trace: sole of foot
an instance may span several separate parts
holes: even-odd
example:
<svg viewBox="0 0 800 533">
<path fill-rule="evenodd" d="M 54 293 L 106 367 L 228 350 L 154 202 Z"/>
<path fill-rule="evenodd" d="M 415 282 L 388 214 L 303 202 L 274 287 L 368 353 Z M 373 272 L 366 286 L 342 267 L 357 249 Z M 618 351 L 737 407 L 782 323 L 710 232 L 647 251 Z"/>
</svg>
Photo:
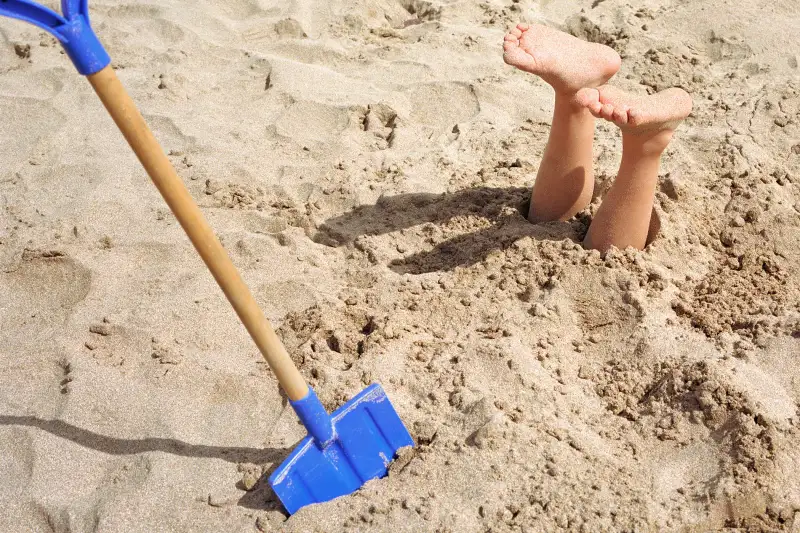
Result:
<svg viewBox="0 0 800 533">
<path fill-rule="evenodd" d="M 605 85 L 595 88 L 584 88 L 577 92 L 576 101 L 591 112 L 595 116 L 615 123 L 624 133 L 638 135 L 668 131 L 672 131 L 688 116 L 692 109 L 692 100 L 689 94 L 678 88 L 671 88 L 652 95 L 635 95 L 609 85 Z"/>
<path fill-rule="evenodd" d="M 597 87 L 607 82 L 620 69 L 621 61 L 620 55 L 608 46 L 584 41 L 563 32 L 540 25 L 519 24 L 505 36 L 503 45 L 505 62 L 523 71 L 537 75 L 559 92 L 572 95 L 584 87 Z"/>
</svg>

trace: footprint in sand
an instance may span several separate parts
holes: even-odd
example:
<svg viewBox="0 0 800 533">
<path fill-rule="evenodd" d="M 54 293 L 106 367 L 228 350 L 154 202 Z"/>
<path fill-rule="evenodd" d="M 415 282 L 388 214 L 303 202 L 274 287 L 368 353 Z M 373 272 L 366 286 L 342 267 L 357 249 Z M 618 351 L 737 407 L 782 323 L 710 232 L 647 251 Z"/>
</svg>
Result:
<svg viewBox="0 0 800 533">
<path fill-rule="evenodd" d="M 294 140 L 299 143 L 328 142 L 345 129 L 349 123 L 349 115 L 346 109 L 330 105 L 308 101 L 300 101 L 291 105 L 275 122 L 276 131 L 280 135 Z"/>
<path fill-rule="evenodd" d="M 412 111 L 410 115 L 411 121 L 438 129 L 452 128 L 456 124 L 466 121 L 477 115 L 480 110 L 478 99 L 471 87 L 461 83 L 431 83 L 418 85 L 411 88 L 408 93 Z"/>
<path fill-rule="evenodd" d="M 117 530 L 113 523 L 115 518 L 124 517 L 129 510 L 131 494 L 144 484 L 153 468 L 150 459 L 142 454 L 131 457 L 114 458 L 108 461 L 105 475 L 90 497 L 67 504 L 52 503 L 47 501 L 38 503 L 38 507 L 52 531 L 68 533 L 72 532 L 97 531 L 101 521 L 104 519 L 104 529 Z"/>
<path fill-rule="evenodd" d="M 72 258 L 60 252 L 52 251 L 25 251 L 22 260 L 12 272 L 0 273 L 0 301 L 3 302 L 4 325 L 13 327 L 22 325 L 17 333 L 24 333 L 25 325 L 36 327 L 35 324 L 44 321 L 51 323 L 62 321 L 68 317 L 74 307 L 86 297 L 90 289 L 92 277 L 91 272 Z"/>
<path fill-rule="evenodd" d="M 735 37 L 727 38 L 719 35 L 712 31 L 708 34 L 707 41 L 706 54 L 713 63 L 727 61 L 741 62 L 753 56 L 752 48 L 745 42 Z"/>
</svg>

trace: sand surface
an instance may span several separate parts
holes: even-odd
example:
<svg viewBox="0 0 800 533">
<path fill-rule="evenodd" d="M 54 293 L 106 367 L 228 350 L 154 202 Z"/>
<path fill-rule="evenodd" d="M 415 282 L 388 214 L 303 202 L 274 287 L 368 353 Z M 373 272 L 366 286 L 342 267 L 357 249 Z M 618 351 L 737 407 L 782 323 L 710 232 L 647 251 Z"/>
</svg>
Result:
<svg viewBox="0 0 800 533">
<path fill-rule="evenodd" d="M 92 2 L 93 22 L 121 77 L 305 375 L 327 407 L 336 408 L 372 381 L 381 382 L 418 443 L 384 478 L 352 496 L 287 515 L 259 474 L 272 471 L 304 434 L 269 371 L 179 227 L 98 101 L 52 38 L 28 24 L 0 22 L 0 532 L 100 532 L 409 531 L 463 532 L 800 531 L 800 69 L 800 5 L 796 0 L 592 1 L 259 0 Z M 645 252 L 612 252 L 604 259 L 578 245 L 600 198 L 571 222 L 529 225 L 523 213 L 549 127 L 552 93 L 541 81 L 502 64 L 501 37 L 518 20 L 543 22 L 615 48 L 624 58 L 615 83 L 642 93 L 677 85 L 694 95 L 694 110 L 665 154 L 656 201 L 661 233 Z M 613 124 L 597 124 L 597 193 L 600 197 L 616 171 L 621 141 Z"/>
</svg>

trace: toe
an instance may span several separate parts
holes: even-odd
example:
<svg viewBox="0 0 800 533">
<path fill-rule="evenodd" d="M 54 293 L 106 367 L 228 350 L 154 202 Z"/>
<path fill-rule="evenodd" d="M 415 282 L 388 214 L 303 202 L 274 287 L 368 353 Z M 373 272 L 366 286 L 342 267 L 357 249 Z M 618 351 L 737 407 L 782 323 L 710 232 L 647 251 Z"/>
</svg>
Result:
<svg viewBox="0 0 800 533">
<path fill-rule="evenodd" d="M 622 128 L 628 125 L 627 113 L 623 115 L 623 116 L 618 118 L 616 115 L 613 119 L 614 124 L 621 128 Z"/>
<path fill-rule="evenodd" d="M 503 59 L 508 64 L 526 70 L 532 58 L 517 45 L 505 41 Z"/>
<path fill-rule="evenodd" d="M 612 116 L 612 121 L 618 125 L 623 125 L 627 124 L 628 118 L 628 106 L 622 106 L 614 109 Z"/>
<path fill-rule="evenodd" d="M 522 36 L 522 31 L 517 28 L 513 28 L 509 33 L 511 35 L 512 35 L 518 39 L 519 38 Z"/>
<path fill-rule="evenodd" d="M 530 25 L 524 23 L 520 23 L 515 27 L 518 29 L 522 32 L 527 31 L 530 27 Z"/>
<path fill-rule="evenodd" d="M 516 42 L 518 41 L 518 38 L 511 34 L 506 34 L 503 41 Z"/>
<path fill-rule="evenodd" d="M 604 118 L 601 116 L 602 104 L 598 101 L 596 102 L 592 102 L 588 107 L 588 108 L 593 115 L 598 118 Z"/>
<path fill-rule="evenodd" d="M 613 115 L 614 111 L 614 106 L 610 104 L 603 104 L 601 108 L 600 113 L 602 117 L 603 118 L 607 120 L 612 120 Z"/>
</svg>

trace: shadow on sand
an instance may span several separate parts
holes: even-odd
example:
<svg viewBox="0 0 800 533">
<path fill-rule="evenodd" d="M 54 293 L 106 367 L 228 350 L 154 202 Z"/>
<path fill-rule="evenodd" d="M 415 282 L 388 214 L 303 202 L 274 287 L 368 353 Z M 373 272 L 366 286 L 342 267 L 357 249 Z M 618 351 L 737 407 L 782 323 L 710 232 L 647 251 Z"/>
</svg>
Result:
<svg viewBox="0 0 800 533">
<path fill-rule="evenodd" d="M 589 220 L 581 215 L 568 222 L 551 222 L 533 225 L 527 219 L 530 189 L 522 187 L 500 188 L 478 187 L 447 194 L 416 193 L 382 197 L 373 205 L 362 205 L 345 214 L 327 220 L 318 229 L 314 241 L 331 246 L 343 246 L 354 243 L 359 236 L 384 234 L 426 224 L 442 225 L 458 217 L 469 216 L 482 217 L 492 224 L 470 233 L 462 234 L 434 245 L 432 249 L 419 252 L 391 261 L 388 266 L 395 272 L 417 274 L 435 271 L 450 270 L 459 266 L 467 266 L 480 262 L 494 250 L 503 250 L 525 235 L 537 240 L 556 240 L 570 239 L 581 242 Z"/>
<path fill-rule="evenodd" d="M 226 447 L 190 444 L 176 439 L 160 438 L 126 439 L 102 435 L 67 423 L 60 420 L 49 420 L 31 416 L 22 416 L 0 415 L 0 426 L 22 426 L 39 429 L 61 438 L 69 440 L 81 446 L 111 455 L 132 455 L 156 451 L 184 457 L 207 459 L 219 459 L 233 463 L 250 463 L 261 465 L 271 463 L 271 465 L 252 490 L 245 493 L 236 503 L 240 506 L 252 509 L 285 511 L 270 487 L 267 478 L 291 452 L 292 448 L 266 448 Z M 236 487 L 244 490 L 240 483 Z"/>
</svg>

